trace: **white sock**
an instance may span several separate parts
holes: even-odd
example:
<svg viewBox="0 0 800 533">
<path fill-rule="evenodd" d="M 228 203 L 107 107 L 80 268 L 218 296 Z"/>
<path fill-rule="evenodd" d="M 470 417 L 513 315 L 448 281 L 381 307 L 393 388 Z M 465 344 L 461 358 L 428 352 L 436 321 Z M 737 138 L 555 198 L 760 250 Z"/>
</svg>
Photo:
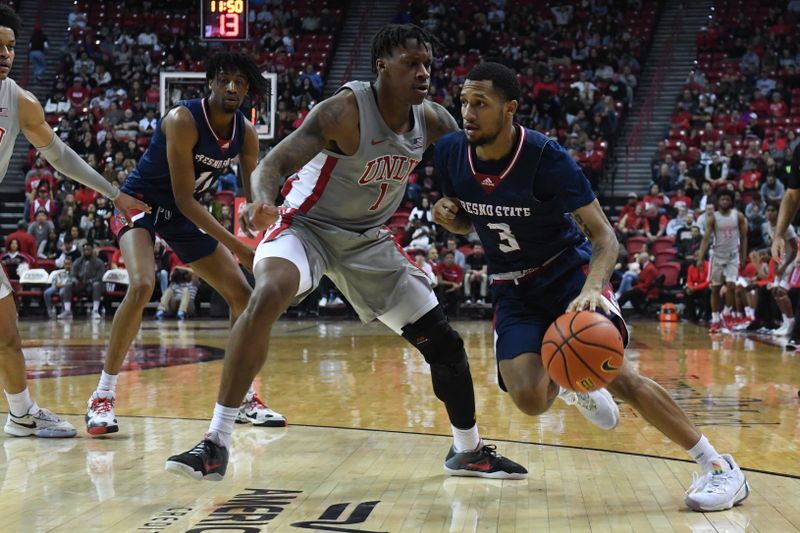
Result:
<svg viewBox="0 0 800 533">
<path fill-rule="evenodd" d="M 242 401 L 246 402 L 252 399 L 256 392 L 252 384 L 251 385 L 248 391 L 245 396 L 244 400 Z"/>
<path fill-rule="evenodd" d="M 100 301 L 93 301 L 92 304 L 93 312 L 99 312 Z"/>
<path fill-rule="evenodd" d="M 29 389 L 27 387 L 22 391 L 15 394 L 8 393 L 7 390 L 5 393 L 8 401 L 10 412 L 16 416 L 23 416 L 27 414 L 34 403 L 30 397 Z"/>
<path fill-rule="evenodd" d="M 472 451 L 477 449 L 480 444 L 480 437 L 478 432 L 477 423 L 468 429 L 460 429 L 451 425 L 451 427 L 454 439 L 454 447 L 457 452 Z"/>
<path fill-rule="evenodd" d="M 721 320 L 719 312 L 712 312 L 712 322 L 718 322 Z"/>
<path fill-rule="evenodd" d="M 731 313 L 731 307 L 726 305 L 723 309 L 723 314 L 728 315 Z"/>
<path fill-rule="evenodd" d="M 746 308 L 745 306 L 745 313 L 747 317 L 751 319 L 754 318 L 754 311 L 752 307 L 747 306 Z"/>
<path fill-rule="evenodd" d="M 785 325 L 790 324 L 792 318 L 785 314 L 782 315 L 783 323 Z"/>
<path fill-rule="evenodd" d="M 232 433 L 237 415 L 239 411 L 239 407 L 227 407 L 216 403 L 213 415 L 208 432 L 213 439 L 220 445 L 229 449 L 232 438 Z"/>
<path fill-rule="evenodd" d="M 118 375 L 112 375 L 107 373 L 103 370 L 98 384 L 97 391 L 107 391 L 115 394 L 115 388 L 118 377 Z"/>
<path fill-rule="evenodd" d="M 720 471 L 724 472 L 730 470 L 729 464 L 725 461 L 710 443 L 704 434 L 700 439 L 688 452 L 691 457 L 699 464 L 705 473 Z"/>
<path fill-rule="evenodd" d="M 71 311 L 71 301 L 67 301 L 63 302 L 64 311 L 67 312 Z"/>
</svg>

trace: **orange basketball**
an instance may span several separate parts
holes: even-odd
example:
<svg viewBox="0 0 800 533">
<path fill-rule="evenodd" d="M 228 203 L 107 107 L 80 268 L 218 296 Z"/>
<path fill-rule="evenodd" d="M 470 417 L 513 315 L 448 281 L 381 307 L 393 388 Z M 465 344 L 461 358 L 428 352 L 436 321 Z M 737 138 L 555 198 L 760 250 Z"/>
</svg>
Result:
<svg viewBox="0 0 800 533">
<path fill-rule="evenodd" d="M 541 349 L 542 363 L 553 381 L 567 389 L 578 392 L 589 392 L 605 387 L 615 379 L 622 367 L 624 356 L 624 345 L 622 337 L 616 326 L 607 318 L 601 314 L 589 311 L 564 313 L 546 330 Z"/>
</svg>

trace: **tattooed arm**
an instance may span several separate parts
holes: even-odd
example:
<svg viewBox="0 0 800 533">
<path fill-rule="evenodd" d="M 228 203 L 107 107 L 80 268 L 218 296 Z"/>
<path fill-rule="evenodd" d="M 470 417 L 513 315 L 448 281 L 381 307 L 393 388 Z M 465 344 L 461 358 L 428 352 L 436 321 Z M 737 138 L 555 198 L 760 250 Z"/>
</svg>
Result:
<svg viewBox="0 0 800 533">
<path fill-rule="evenodd" d="M 581 231 L 592 244 L 592 256 L 589 267 L 589 271 L 580 295 L 569 305 L 568 310 L 579 310 L 601 308 L 607 311 L 607 306 L 602 298 L 602 293 L 609 281 L 619 254 L 619 245 L 611 225 L 600 207 L 599 203 L 596 199 L 590 203 L 574 211 L 571 215 Z"/>
<path fill-rule="evenodd" d="M 282 178 L 297 171 L 324 149 L 334 149 L 346 154 L 354 153 L 358 148 L 359 131 L 358 112 L 355 97 L 350 91 L 344 91 L 317 104 L 308 115 L 300 127 L 274 147 L 257 165 L 250 178 L 252 202 L 243 213 L 240 221 L 244 230 L 249 233 L 265 229 L 277 219 L 278 213 L 275 204 Z"/>
<path fill-rule="evenodd" d="M 433 144 L 440 138 L 448 133 L 459 130 L 458 124 L 451 114 L 442 106 L 429 100 L 424 100 L 424 112 L 429 145 Z"/>
</svg>

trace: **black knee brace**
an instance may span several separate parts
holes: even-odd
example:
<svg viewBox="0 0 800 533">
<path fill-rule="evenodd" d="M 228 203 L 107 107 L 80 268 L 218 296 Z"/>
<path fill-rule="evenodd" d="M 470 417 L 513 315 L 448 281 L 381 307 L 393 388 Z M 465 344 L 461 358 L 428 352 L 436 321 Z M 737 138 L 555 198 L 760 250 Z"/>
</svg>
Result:
<svg viewBox="0 0 800 533">
<path fill-rule="evenodd" d="M 461 337 L 450 325 L 441 307 L 437 306 L 414 323 L 402 328 L 402 336 L 418 349 L 431 368 L 432 373 L 442 373 L 446 375 L 455 375 L 463 373 L 468 367 L 467 357 Z"/>
</svg>

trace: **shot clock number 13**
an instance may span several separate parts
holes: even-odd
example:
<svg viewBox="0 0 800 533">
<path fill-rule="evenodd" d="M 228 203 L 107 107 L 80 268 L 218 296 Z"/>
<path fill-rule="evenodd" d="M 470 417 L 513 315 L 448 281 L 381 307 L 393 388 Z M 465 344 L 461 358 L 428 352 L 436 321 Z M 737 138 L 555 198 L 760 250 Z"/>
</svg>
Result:
<svg viewBox="0 0 800 533">
<path fill-rule="evenodd" d="M 235 41 L 248 39 L 248 26 L 247 22 L 248 10 L 248 0 L 201 0 L 201 31 L 203 40 Z"/>
</svg>

